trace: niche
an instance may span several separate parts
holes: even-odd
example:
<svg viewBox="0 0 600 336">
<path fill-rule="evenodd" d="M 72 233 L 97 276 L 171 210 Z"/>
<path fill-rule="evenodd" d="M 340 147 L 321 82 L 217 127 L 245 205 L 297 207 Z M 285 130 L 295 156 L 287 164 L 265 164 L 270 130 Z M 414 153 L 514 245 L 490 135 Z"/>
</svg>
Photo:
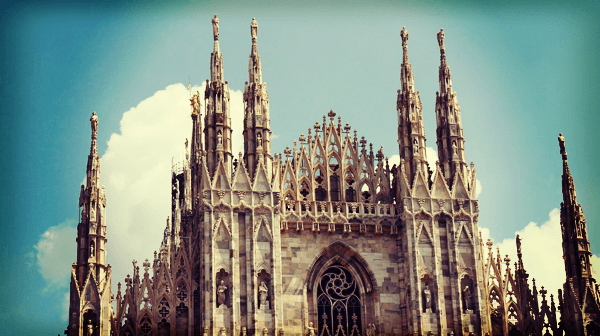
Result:
<svg viewBox="0 0 600 336">
<path fill-rule="evenodd" d="M 259 309 L 264 311 L 271 308 L 272 303 L 271 282 L 271 278 L 269 274 L 265 270 L 261 270 L 258 275 L 257 278 L 258 291 L 257 292 L 257 299 Z"/>
<path fill-rule="evenodd" d="M 230 300 L 230 294 L 231 290 L 230 286 L 229 275 L 224 269 L 220 269 L 216 276 L 216 304 L 217 308 L 224 307 L 231 307 Z"/>
</svg>

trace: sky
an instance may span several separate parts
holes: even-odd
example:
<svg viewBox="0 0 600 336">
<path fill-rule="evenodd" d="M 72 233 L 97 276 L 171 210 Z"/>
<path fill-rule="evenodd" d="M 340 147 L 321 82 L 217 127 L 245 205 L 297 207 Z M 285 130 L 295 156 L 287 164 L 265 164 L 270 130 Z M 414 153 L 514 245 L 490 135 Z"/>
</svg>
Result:
<svg viewBox="0 0 600 336">
<path fill-rule="evenodd" d="M 1 170 L 0 219 L 2 315 L 0 319 L 0 335 L 61 334 L 65 328 L 70 267 L 75 260 L 75 233 L 78 199 L 90 148 L 90 114 L 95 110 L 99 117 L 98 149 L 101 157 L 101 183 L 107 186 L 108 261 L 113 267 L 113 291 L 131 269 L 131 260 L 151 259 L 161 240 L 169 208 L 171 159 L 183 157 L 185 139 L 191 135 L 188 83 L 201 93 L 209 72 L 212 41 L 211 16 L 218 14 L 225 76 L 231 90 L 235 153 L 242 148 L 240 124 L 243 107 L 241 91 L 248 76 L 248 56 L 251 48 L 250 21 L 255 16 L 258 22 L 258 46 L 263 68 L 263 80 L 268 84 L 274 152 L 281 152 L 331 109 L 390 158 L 397 154 L 396 94 L 400 86 L 401 30 L 404 25 L 409 33 L 408 52 L 423 105 L 429 160 L 435 162 L 435 130 L 434 105 L 438 82 L 439 50 L 435 34 L 444 27 L 447 59 L 461 108 L 467 161 L 474 162 L 481 188 L 479 225 L 484 236 L 492 239 L 515 260 L 514 235 L 523 237 L 524 264 L 531 275 L 554 294 L 564 281 L 559 218 L 562 164 L 556 136 L 564 134 L 579 201 L 583 207 L 593 254 L 600 255 L 600 179 L 596 171 L 600 161 L 600 147 L 597 139 L 600 73 L 597 57 L 600 51 L 600 5 L 591 1 L 505 1 L 484 6 L 478 2 L 415 1 L 235 2 L 55 2 L 33 2 L 2 3 L 0 25 L 0 146 Z"/>
</svg>

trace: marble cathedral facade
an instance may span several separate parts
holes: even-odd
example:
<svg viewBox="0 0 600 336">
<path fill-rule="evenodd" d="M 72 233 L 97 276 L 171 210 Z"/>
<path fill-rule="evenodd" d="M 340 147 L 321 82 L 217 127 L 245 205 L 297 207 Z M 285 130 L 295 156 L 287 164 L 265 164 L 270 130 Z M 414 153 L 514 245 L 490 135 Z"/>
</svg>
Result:
<svg viewBox="0 0 600 336">
<path fill-rule="evenodd" d="M 549 305 L 542 286 L 542 305 L 534 281 L 532 293 L 520 255 L 513 272 L 508 259 L 493 255 L 491 242 L 483 243 L 479 233 L 474 163 L 467 165 L 460 109 L 446 59 L 443 30 L 437 34 L 440 49 L 439 90 L 436 96 L 437 144 L 439 159 L 434 173 L 427 164 L 422 105 L 408 57 L 406 28 L 401 31 L 403 55 L 397 105 L 400 164 L 390 168 L 382 149 L 376 150 L 331 111 L 280 155 L 271 153 L 269 97 L 257 48 L 257 21 L 251 21 L 252 46 L 249 61 L 249 79 L 244 88 L 245 115 L 243 124 L 244 152 L 234 158 L 228 82 L 224 80 L 223 59 L 219 45 L 218 17 L 212 19 L 214 45 L 203 103 L 199 92 L 191 97 L 193 131 L 187 159 L 172 168 L 172 211 L 158 252 L 138 266 L 134 260 L 133 272 L 112 296 L 110 266 L 106 264 L 105 192 L 99 181 L 99 159 L 96 146 L 98 116 L 92 115 L 92 146 L 88 161 L 86 186 L 81 190 L 77 246 L 77 262 L 73 264 L 68 335 L 321 335 L 541 335 L 550 330 L 555 334 L 592 335 L 585 330 L 597 330 L 599 293 L 592 276 L 589 245 L 583 215 L 574 197 L 574 185 L 568 169 L 563 139 L 560 145 L 564 160 L 562 217 L 567 279 L 558 307 L 566 321 L 558 323 L 553 297 Z"/>
</svg>

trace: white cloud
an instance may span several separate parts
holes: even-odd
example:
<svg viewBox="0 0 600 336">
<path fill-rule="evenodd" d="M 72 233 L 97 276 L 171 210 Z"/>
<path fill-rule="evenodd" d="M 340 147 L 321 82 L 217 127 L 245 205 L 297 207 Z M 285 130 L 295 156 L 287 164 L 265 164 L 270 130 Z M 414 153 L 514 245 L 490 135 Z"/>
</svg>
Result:
<svg viewBox="0 0 600 336">
<path fill-rule="evenodd" d="M 40 237 L 40 239 L 34 247 L 35 251 L 35 264 L 46 283 L 45 291 L 51 291 L 68 285 L 71 272 L 71 265 L 76 259 L 76 245 L 73 243 L 76 236 L 75 220 L 68 220 L 58 225 L 49 227 Z"/>
<path fill-rule="evenodd" d="M 177 160 L 185 158 L 184 145 L 186 137 L 191 141 L 192 124 L 189 100 L 190 93 L 183 84 L 174 84 L 146 99 L 133 108 L 124 113 L 120 125 L 120 134 L 111 134 L 107 150 L 101 159 L 101 183 L 106 185 L 107 205 L 107 261 L 112 265 L 114 286 L 132 272 L 132 259 L 142 261 L 147 258 L 152 261 L 154 251 L 159 249 L 167 219 L 171 212 L 171 164 L 173 156 Z M 237 153 L 243 150 L 242 132 L 244 105 L 242 91 L 230 91 L 230 100 L 233 135 L 233 155 L 237 159 Z M 205 87 L 205 83 L 200 87 L 193 87 L 192 92 L 199 91 L 202 98 Z M 200 111 L 205 114 L 204 100 Z M 103 114 L 99 114 L 100 124 Z"/>
<path fill-rule="evenodd" d="M 68 320 L 69 315 L 70 297 L 70 292 L 68 291 L 63 295 L 62 309 L 63 315 L 62 313 L 61 318 L 63 322 L 67 322 Z"/>
<path fill-rule="evenodd" d="M 558 304 L 557 295 L 558 289 L 562 287 L 566 278 L 565 274 L 562 247 L 562 236 L 560 222 L 560 210 L 555 208 L 549 214 L 549 219 L 541 227 L 537 223 L 531 222 L 524 228 L 516 233 L 521 239 L 521 243 L 522 257 L 525 269 L 530 275 L 530 279 L 535 278 L 538 291 L 544 286 L 548 293 L 554 295 L 556 304 Z M 509 238 L 495 245 L 500 248 L 502 259 L 507 253 L 511 261 L 511 268 L 514 272 L 514 263 L 517 259 L 517 255 L 515 238 Z M 482 236 L 485 242 L 489 237 L 489 230 L 482 228 Z M 592 256 L 592 264 L 600 266 L 599 259 L 597 256 Z M 496 255 L 496 251 L 494 246 L 494 255 Z M 532 286 L 531 280 L 529 285 Z"/>
</svg>

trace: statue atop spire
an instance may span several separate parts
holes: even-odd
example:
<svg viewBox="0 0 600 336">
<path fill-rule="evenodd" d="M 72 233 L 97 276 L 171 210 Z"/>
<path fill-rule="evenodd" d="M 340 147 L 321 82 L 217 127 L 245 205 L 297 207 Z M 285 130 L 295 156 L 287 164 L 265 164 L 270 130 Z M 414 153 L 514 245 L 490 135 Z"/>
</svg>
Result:
<svg viewBox="0 0 600 336">
<path fill-rule="evenodd" d="M 253 19 L 252 17 L 251 26 L 251 35 L 253 44 L 256 43 L 257 37 L 257 30 L 258 24 L 254 17 Z"/>
<path fill-rule="evenodd" d="M 407 43 L 407 41 L 409 37 L 408 33 L 405 27 L 404 26 L 400 33 L 402 40 L 403 56 L 403 60 L 405 63 L 408 62 Z"/>
<path fill-rule="evenodd" d="M 444 42 L 445 35 L 444 34 L 443 28 L 441 28 L 439 32 L 437 34 L 437 38 L 440 49 L 443 50 L 445 49 Z"/>
<path fill-rule="evenodd" d="M 560 149 L 560 153 L 562 156 L 564 161 L 565 160 L 567 159 L 567 153 L 565 147 L 565 139 L 561 132 L 558 137 L 558 138 Z"/>
<path fill-rule="evenodd" d="M 98 117 L 95 111 L 94 110 L 90 119 L 92 132 L 92 139 L 94 139 L 94 141 L 97 137 L 98 126 L 99 122 Z"/>
<path fill-rule="evenodd" d="M 219 40 L 219 25 L 218 27 L 219 20 L 217 16 L 217 14 L 215 14 L 213 19 L 212 20 L 213 30 L 214 40 L 217 41 Z"/>
</svg>

